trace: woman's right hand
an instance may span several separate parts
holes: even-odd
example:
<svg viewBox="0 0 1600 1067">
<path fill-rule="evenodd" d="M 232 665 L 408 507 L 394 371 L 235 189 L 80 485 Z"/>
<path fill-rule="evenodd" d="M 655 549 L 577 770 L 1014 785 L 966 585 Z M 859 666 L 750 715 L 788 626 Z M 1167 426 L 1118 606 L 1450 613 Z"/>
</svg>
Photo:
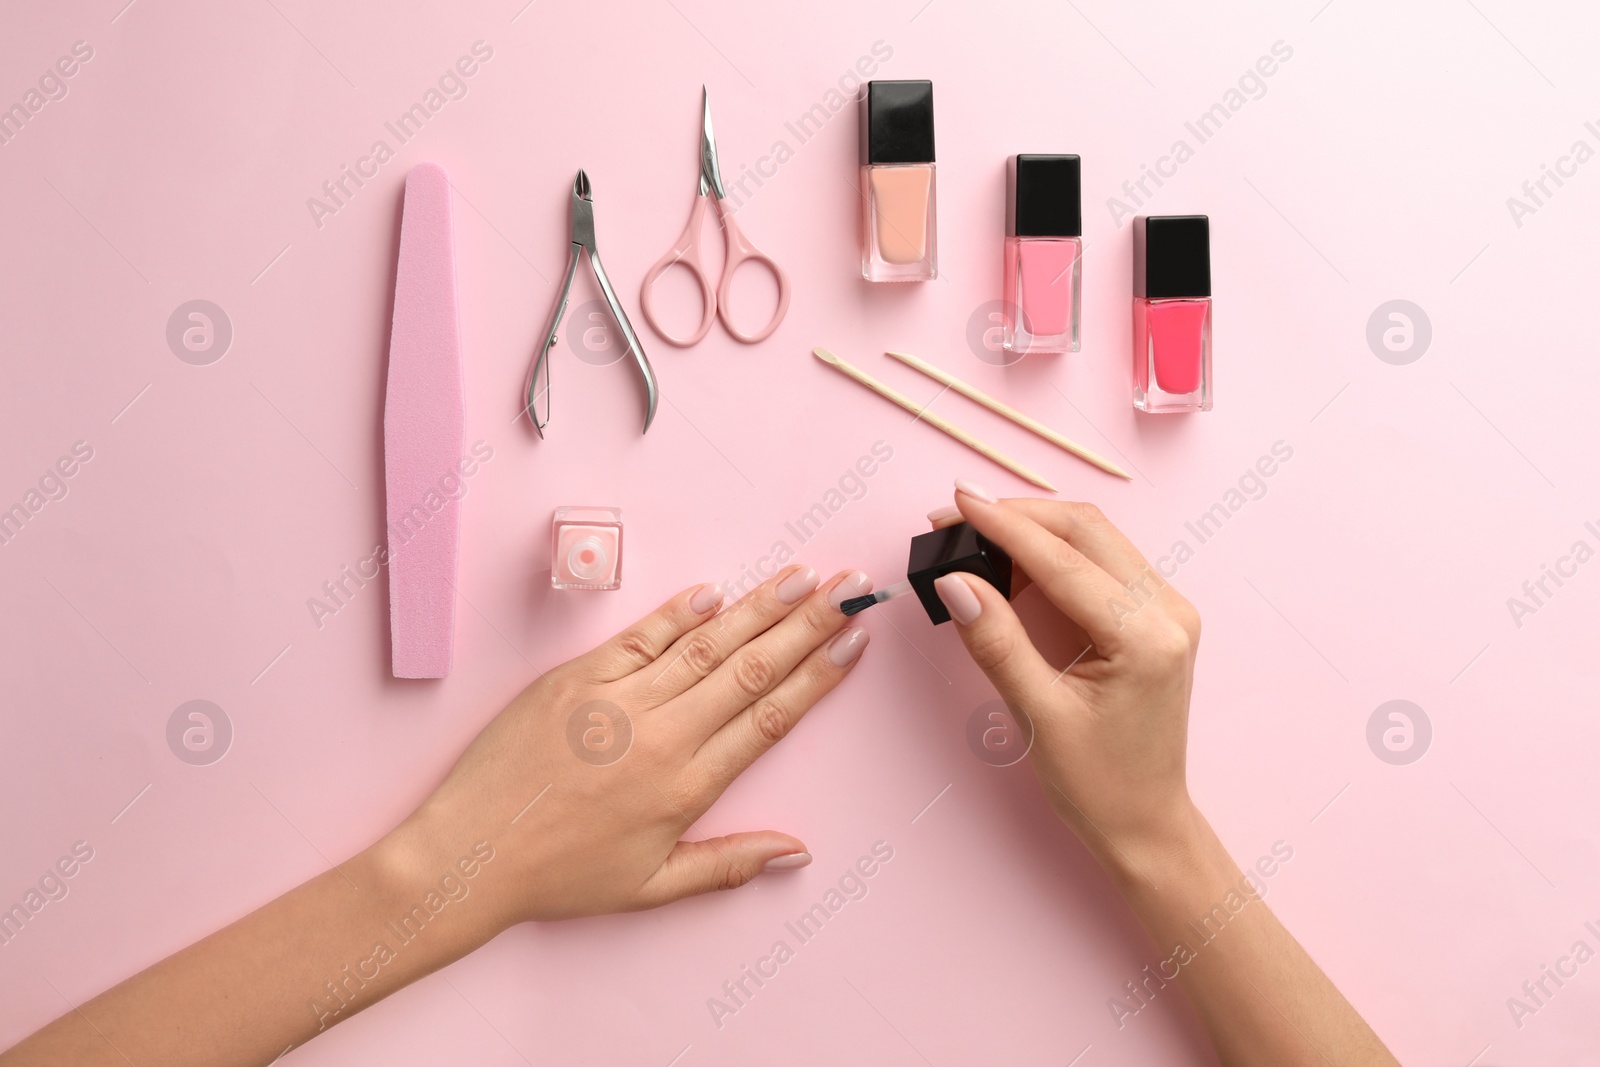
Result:
<svg viewBox="0 0 1600 1067">
<path fill-rule="evenodd" d="M 1200 623 L 1198 614 L 1094 505 L 1025 498 L 1002 500 L 977 483 L 957 480 L 955 505 L 929 514 L 936 528 L 965 520 L 1013 557 L 1013 594 L 1031 580 L 1060 613 L 1051 616 L 1048 646 L 1072 649 L 1059 665 L 1047 662 L 1009 601 L 977 575 L 953 573 L 934 583 L 969 652 L 1018 719 L 1033 725 L 1032 764 L 1054 808 L 1110 870 L 1138 869 L 1130 854 L 1162 853 L 1182 844 L 1201 821 L 1188 795 L 1185 766 L 1188 709 Z"/>
<path fill-rule="evenodd" d="M 1396 1060 L 1360 1016 L 1258 898 L 1258 880 L 1241 872 L 1188 796 L 1185 769 L 1188 710 L 1200 623 L 1196 612 L 1093 505 L 1028 499 L 999 500 L 981 485 L 957 480 L 955 506 L 929 515 L 936 527 L 964 519 L 1012 557 L 1015 591 L 1031 580 L 1057 609 L 1047 620 L 1049 647 L 1070 649 L 1059 666 L 1047 662 L 1007 599 L 980 577 L 954 572 L 934 583 L 969 652 L 1017 717 L 1033 724 L 1032 764 L 1056 811 L 1073 828 L 1117 884 L 1163 957 L 1141 979 L 1149 993 L 1180 978 L 1224 1063 L 1255 1067 L 1337 1063 L 1397 1067 Z M 1147 1002 L 1109 1000 L 1120 1027 Z"/>
</svg>

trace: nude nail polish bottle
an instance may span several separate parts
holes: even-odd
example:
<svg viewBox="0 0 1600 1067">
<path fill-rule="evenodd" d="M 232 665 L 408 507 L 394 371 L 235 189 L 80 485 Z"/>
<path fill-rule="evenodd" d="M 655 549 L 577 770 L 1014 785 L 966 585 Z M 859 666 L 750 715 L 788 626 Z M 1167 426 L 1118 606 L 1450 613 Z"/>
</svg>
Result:
<svg viewBox="0 0 1600 1067">
<path fill-rule="evenodd" d="M 1138 410 L 1156 414 L 1207 411 L 1212 408 L 1212 294 L 1209 258 L 1209 219 L 1203 215 L 1185 216 L 1139 216 L 1133 222 L 1133 313 L 1134 405 Z"/>
<path fill-rule="evenodd" d="M 556 508 L 552 523 L 552 549 L 551 582 L 555 589 L 613 590 L 620 587 L 622 560 L 622 519 L 620 509 L 607 507 L 564 507 Z"/>
<path fill-rule="evenodd" d="M 870 282 L 899 282 L 931 280 L 937 277 L 933 97 L 931 80 L 892 81 L 876 80 L 865 85 L 860 100 L 860 189 L 862 205 L 862 275 Z"/>
<path fill-rule="evenodd" d="M 1004 255 L 1002 346 L 1007 352 L 1079 352 L 1079 331 L 1082 237 L 1080 156 L 1074 155 L 1017 154 L 1008 161 L 1006 237 Z"/>
</svg>

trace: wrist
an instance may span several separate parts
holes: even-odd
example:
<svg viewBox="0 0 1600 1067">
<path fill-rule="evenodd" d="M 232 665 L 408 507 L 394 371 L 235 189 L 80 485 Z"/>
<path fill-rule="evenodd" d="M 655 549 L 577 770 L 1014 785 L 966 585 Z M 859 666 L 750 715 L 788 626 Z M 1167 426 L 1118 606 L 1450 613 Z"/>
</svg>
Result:
<svg viewBox="0 0 1600 1067">
<path fill-rule="evenodd" d="M 1132 889 L 1161 886 L 1176 880 L 1190 880 L 1207 875 L 1215 868 L 1219 843 L 1204 816 L 1185 795 L 1169 814 L 1145 828 L 1117 840 L 1113 846 L 1096 850 L 1102 866 L 1125 893 Z"/>
<path fill-rule="evenodd" d="M 368 871 L 388 924 L 396 937 L 413 936 L 418 929 L 428 930 L 429 954 L 438 956 L 441 964 L 460 957 L 487 942 L 509 925 L 489 889 L 499 880 L 491 877 L 498 853 L 490 840 L 458 841 L 441 829 L 424 807 L 357 857 Z"/>
</svg>

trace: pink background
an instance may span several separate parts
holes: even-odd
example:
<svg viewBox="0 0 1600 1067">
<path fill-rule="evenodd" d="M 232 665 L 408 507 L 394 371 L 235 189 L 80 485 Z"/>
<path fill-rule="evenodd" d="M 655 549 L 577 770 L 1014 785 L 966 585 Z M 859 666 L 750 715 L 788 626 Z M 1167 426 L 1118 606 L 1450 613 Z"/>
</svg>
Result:
<svg viewBox="0 0 1600 1067">
<path fill-rule="evenodd" d="M 0 18 L 0 104 L 9 106 L 80 39 L 95 55 L 0 153 L 5 253 L 0 268 L 0 506 L 16 503 L 80 440 L 94 456 L 1 552 L 0 904 L 9 907 L 80 839 L 96 856 L 0 955 L 0 1045 L 365 846 L 423 798 L 470 736 L 524 683 L 692 582 L 731 577 L 784 541 L 824 572 L 856 564 L 886 583 L 957 474 L 1018 494 L 1023 485 L 813 361 L 820 342 L 923 401 L 939 390 L 878 353 L 900 347 L 942 364 L 1140 472 L 1121 484 L 947 393 L 937 409 L 1104 509 L 1155 557 L 1280 440 L 1294 455 L 1175 578 L 1208 621 L 1194 695 L 1192 790 L 1240 861 L 1291 845 L 1268 900 L 1405 1063 L 1562 1064 L 1593 1056 L 1600 963 L 1589 964 L 1518 1030 L 1505 1002 L 1600 920 L 1593 656 L 1600 563 L 1589 563 L 1518 627 L 1505 604 L 1600 519 L 1591 402 L 1600 381 L 1583 310 L 1591 304 L 1600 163 L 1584 166 L 1518 227 L 1504 202 L 1588 133 L 1598 15 L 1580 6 L 1315 0 L 1137 11 L 1113 3 L 728 5 L 682 0 L 630 4 L 199 2 L 100 0 L 9 8 Z M 519 929 L 289 1055 L 294 1063 L 1205 1063 L 1211 1055 L 1174 990 L 1118 1030 L 1106 1003 L 1157 954 L 1081 848 L 1048 814 L 1028 771 L 980 763 L 964 742 L 968 716 L 993 695 L 950 632 L 902 601 L 869 617 L 875 641 L 853 677 L 701 820 L 701 834 L 771 826 L 803 836 L 817 860 L 806 872 L 646 914 Z M 468 435 L 495 450 L 465 497 L 455 671 L 439 685 L 387 678 L 387 593 L 374 583 L 317 629 L 305 601 L 382 537 L 381 407 L 400 192 L 407 167 L 430 159 L 452 174 L 466 360 Z M 1213 217 L 1217 409 L 1204 417 L 1135 418 L 1128 385 L 1129 236 L 1105 205 L 1280 40 L 1293 54 L 1149 202 L 1150 211 Z M 729 180 L 786 140 L 794 155 L 747 198 L 739 223 L 794 279 L 792 311 L 769 343 L 669 349 L 637 315 L 639 278 L 681 230 L 691 201 L 699 86 L 707 83 Z M 854 116 L 841 113 L 804 145 L 787 129 L 881 41 L 880 77 L 931 77 L 937 83 L 941 280 L 872 288 L 858 280 Z M 1005 156 L 1016 151 L 1078 151 L 1085 160 L 1084 351 L 1000 369 L 968 347 L 968 320 L 998 294 Z M 662 411 L 644 439 L 633 377 L 556 350 L 554 423 L 542 444 L 515 423 L 518 391 L 565 259 L 567 189 L 579 165 L 593 177 L 600 249 L 661 377 Z M 548 518 L 559 504 L 617 504 L 627 521 L 626 581 L 615 595 L 553 594 L 548 588 Z M 705 1005 L 880 839 L 895 859 L 720 1030 Z M 376 139 L 479 39 L 494 57 L 339 213 L 315 226 L 305 202 Z M 192 698 L 221 705 L 235 732 L 225 759 L 191 767 L 168 751 L 167 717 Z M 182 363 L 164 340 L 169 314 L 196 297 L 224 308 L 235 336 L 218 363 Z M 1423 707 L 1434 735 L 1422 760 L 1390 766 L 1367 747 L 1367 718 L 1391 698 Z M 1426 311 L 1433 343 L 1416 363 L 1382 363 L 1365 341 L 1369 315 L 1397 297 Z M 894 457 L 803 547 L 786 529 L 881 439 Z"/>
</svg>

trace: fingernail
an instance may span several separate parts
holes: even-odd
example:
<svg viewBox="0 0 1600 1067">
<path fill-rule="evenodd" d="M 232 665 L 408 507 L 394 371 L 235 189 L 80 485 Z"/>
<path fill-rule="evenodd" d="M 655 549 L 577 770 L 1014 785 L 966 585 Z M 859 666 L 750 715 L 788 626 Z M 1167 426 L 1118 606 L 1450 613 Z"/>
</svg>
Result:
<svg viewBox="0 0 1600 1067">
<path fill-rule="evenodd" d="M 702 614 L 710 611 L 720 604 L 724 596 L 723 590 L 720 583 L 710 583 L 702 586 L 693 594 L 689 603 L 691 611 Z"/>
<path fill-rule="evenodd" d="M 953 505 L 948 505 L 929 512 L 927 516 L 929 522 L 936 524 L 947 519 L 960 517 L 960 512 L 958 508 Z"/>
<path fill-rule="evenodd" d="M 780 602 L 786 604 L 794 603 L 816 589 L 820 581 L 818 573 L 815 569 L 808 566 L 795 572 L 779 582 L 775 589 L 775 594 Z"/>
<path fill-rule="evenodd" d="M 761 868 L 761 873 L 788 871 L 799 869 L 809 865 L 813 858 L 808 852 L 797 852 L 775 857 L 766 861 Z"/>
<path fill-rule="evenodd" d="M 981 603 L 967 582 L 957 574 L 952 573 L 941 576 L 934 581 L 935 590 L 952 617 L 962 625 L 969 625 L 978 618 L 982 609 Z"/>
<path fill-rule="evenodd" d="M 991 490 L 979 483 L 967 479 L 957 478 L 954 483 L 956 491 L 964 493 L 986 503 L 998 503 L 999 499 Z"/>
<path fill-rule="evenodd" d="M 837 611 L 845 599 L 863 595 L 871 591 L 872 581 L 864 572 L 858 570 L 851 573 L 839 581 L 829 593 L 829 603 Z"/>
<path fill-rule="evenodd" d="M 837 636 L 830 644 L 826 654 L 828 659 L 835 667 L 842 668 L 849 666 L 857 659 L 870 641 L 870 634 L 864 628 L 855 627 Z"/>
</svg>

